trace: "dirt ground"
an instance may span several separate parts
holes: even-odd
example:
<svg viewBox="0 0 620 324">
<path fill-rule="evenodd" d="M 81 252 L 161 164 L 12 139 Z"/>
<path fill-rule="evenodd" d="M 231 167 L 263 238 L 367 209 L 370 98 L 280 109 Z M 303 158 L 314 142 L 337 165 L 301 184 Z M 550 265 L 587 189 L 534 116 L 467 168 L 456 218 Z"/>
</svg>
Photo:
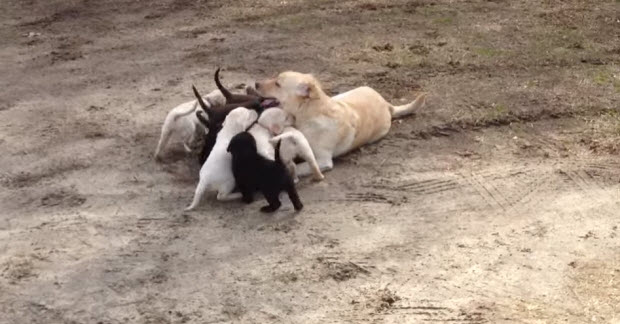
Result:
<svg viewBox="0 0 620 324">
<path fill-rule="evenodd" d="M 243 1 L 205 0 L 2 0 L 0 10 L 0 323 L 620 323 L 620 3 L 616 0 L 413 0 L 340 1 L 330 0 Z M 306 209 L 295 215 L 288 199 L 275 216 L 258 213 L 261 204 L 221 203 L 211 196 L 198 212 L 182 212 L 190 202 L 197 179 L 195 158 L 172 151 L 164 164 L 151 159 L 165 114 L 175 105 L 192 99 L 191 83 L 205 90 L 214 88 L 211 78 L 216 66 L 223 66 L 223 82 L 234 87 L 289 69 L 315 73 L 331 95 L 365 84 L 375 88 L 395 104 L 411 100 L 421 92 L 430 93 L 426 108 L 414 116 L 395 121 L 386 139 L 338 159 L 324 182 L 302 181 L 298 187 Z"/>
</svg>

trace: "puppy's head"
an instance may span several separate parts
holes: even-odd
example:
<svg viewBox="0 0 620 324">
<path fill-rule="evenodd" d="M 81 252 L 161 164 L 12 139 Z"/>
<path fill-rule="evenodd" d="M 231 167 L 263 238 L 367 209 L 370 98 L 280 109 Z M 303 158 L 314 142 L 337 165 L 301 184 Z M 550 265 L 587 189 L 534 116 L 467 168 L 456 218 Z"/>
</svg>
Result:
<svg viewBox="0 0 620 324">
<path fill-rule="evenodd" d="M 319 82 L 310 74 L 306 74 L 289 71 L 280 74 L 275 78 L 256 82 L 256 89 L 260 96 L 277 98 L 282 108 L 291 113 L 295 114 L 303 103 L 309 100 L 320 98 L 322 91 Z"/>
<path fill-rule="evenodd" d="M 292 114 L 288 113 L 282 109 L 278 108 L 269 108 L 264 111 L 260 116 L 257 122 L 262 126 L 268 129 L 273 135 L 277 135 L 281 134 L 284 128 L 289 126 L 293 126 L 295 122 L 295 118 Z"/>
<path fill-rule="evenodd" d="M 223 129 L 229 129 L 235 131 L 242 131 L 248 128 L 253 122 L 257 120 L 258 116 L 258 112 L 243 107 L 239 107 L 232 110 L 226 117 L 223 123 Z"/>
<path fill-rule="evenodd" d="M 256 142 L 253 136 L 249 132 L 244 131 L 234 136 L 231 140 L 228 146 L 227 151 L 236 157 L 240 157 L 244 158 L 251 157 L 257 155 L 257 149 Z"/>
</svg>

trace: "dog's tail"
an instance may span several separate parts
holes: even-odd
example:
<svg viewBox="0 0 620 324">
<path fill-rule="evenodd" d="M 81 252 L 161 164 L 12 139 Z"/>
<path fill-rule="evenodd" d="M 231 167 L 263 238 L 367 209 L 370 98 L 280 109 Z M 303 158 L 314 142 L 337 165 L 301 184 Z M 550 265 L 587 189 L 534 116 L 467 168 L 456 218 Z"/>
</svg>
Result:
<svg viewBox="0 0 620 324">
<path fill-rule="evenodd" d="M 206 113 L 209 119 L 209 120 L 213 120 L 214 116 L 213 117 L 213 113 L 210 109 L 210 105 L 209 107 L 204 101 L 202 97 L 194 85 L 192 85 L 192 89 L 195 96 L 197 100 L 197 104 L 198 102 L 205 113 Z M 197 117 L 199 118 L 204 116 L 202 116 L 198 117 L 198 113 L 197 111 Z M 203 122 L 204 123 L 202 119 L 201 122 Z"/>
<path fill-rule="evenodd" d="M 414 101 L 408 104 L 397 106 L 391 106 L 390 109 L 391 115 L 393 119 L 396 118 L 402 117 L 407 115 L 412 114 L 417 110 L 421 109 L 425 105 L 426 99 L 426 92 L 417 97 Z"/>
<path fill-rule="evenodd" d="M 195 113 L 197 118 L 205 127 L 209 128 L 210 125 L 208 120 L 203 116 L 202 111 L 198 110 L 197 109 Z"/>
<path fill-rule="evenodd" d="M 280 152 L 281 140 L 282 139 L 278 140 L 276 146 L 275 144 L 275 148 L 274 159 L 276 163 L 283 164 L 280 157 Z"/>
<path fill-rule="evenodd" d="M 275 146 L 280 144 L 278 143 L 282 141 L 282 140 L 288 138 L 292 138 L 294 141 L 293 134 L 291 133 L 286 132 L 275 136 L 270 139 L 269 140 L 270 143 Z"/>
<path fill-rule="evenodd" d="M 218 67 L 214 75 L 214 80 L 217 87 L 224 96 L 228 102 L 232 97 L 233 96 L 232 93 L 221 84 L 219 77 L 220 68 Z"/>
<path fill-rule="evenodd" d="M 190 114 L 196 110 L 198 102 L 197 104 L 197 102 L 190 108 L 189 108 L 185 111 L 178 113 L 174 115 L 173 120 L 175 121 L 179 118 Z"/>
</svg>

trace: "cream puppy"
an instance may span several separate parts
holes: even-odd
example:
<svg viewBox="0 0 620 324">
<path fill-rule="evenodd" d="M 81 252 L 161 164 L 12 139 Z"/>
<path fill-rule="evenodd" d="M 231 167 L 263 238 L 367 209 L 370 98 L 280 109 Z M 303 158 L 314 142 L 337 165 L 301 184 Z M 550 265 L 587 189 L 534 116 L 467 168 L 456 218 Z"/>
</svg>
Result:
<svg viewBox="0 0 620 324">
<path fill-rule="evenodd" d="M 182 104 L 172 109 L 165 118 L 160 137 L 155 153 L 155 159 L 159 161 L 162 157 L 164 149 L 171 138 L 176 138 L 181 139 L 186 152 L 191 152 L 195 147 L 198 141 L 203 137 L 202 135 L 207 131 L 205 127 L 197 118 L 195 112 L 199 108 L 196 99 Z M 226 100 L 222 93 L 218 89 L 203 97 L 209 107 L 211 107 L 225 104 Z"/>
<path fill-rule="evenodd" d="M 304 135 L 296 129 L 292 127 L 295 121 L 292 115 L 279 108 L 268 108 L 259 116 L 258 123 L 269 130 L 275 136 L 270 141 L 274 146 L 281 140 L 280 149 L 280 156 L 281 160 L 287 168 L 291 176 L 294 178 L 295 182 L 299 181 L 296 170 L 294 159 L 298 156 L 308 163 L 312 171 L 315 180 L 319 181 L 325 179 L 319 168 L 311 148 Z"/>
<path fill-rule="evenodd" d="M 274 148 L 269 142 L 271 136 L 268 130 L 256 123 L 258 116 L 256 111 L 240 107 L 231 111 L 227 116 L 218 135 L 212 151 L 200 170 L 200 178 L 191 205 L 186 210 L 193 210 L 198 206 L 207 191 L 217 191 L 217 200 L 230 200 L 242 198 L 240 193 L 233 193 L 235 186 L 235 182 L 232 170 L 232 156 L 226 151 L 230 141 L 236 134 L 247 130 L 255 139 L 257 146 L 258 153 L 269 159 L 274 160 Z"/>
<path fill-rule="evenodd" d="M 256 83 L 256 91 L 263 96 L 275 97 L 280 103 L 282 109 L 292 114 L 296 118 L 295 126 L 307 139 L 317 160 L 320 170 L 330 170 L 333 166 L 333 158 L 342 155 L 363 145 L 377 141 L 387 134 L 391 125 L 391 119 L 411 114 L 425 105 L 426 94 L 419 95 L 412 103 L 399 106 L 395 106 L 387 102 L 381 95 L 371 88 L 367 87 L 359 87 L 331 98 L 324 93 L 319 83 L 312 75 L 289 71 L 281 73 L 275 78 Z M 296 168 L 299 175 L 306 175 L 311 173 L 311 169 L 308 163 L 303 163 Z"/>
</svg>

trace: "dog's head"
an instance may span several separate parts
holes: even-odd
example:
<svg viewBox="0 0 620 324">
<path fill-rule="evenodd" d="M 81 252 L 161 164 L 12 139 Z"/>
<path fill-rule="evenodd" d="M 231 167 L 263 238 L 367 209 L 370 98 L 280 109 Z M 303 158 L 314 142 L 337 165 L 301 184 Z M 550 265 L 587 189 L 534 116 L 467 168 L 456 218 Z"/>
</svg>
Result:
<svg viewBox="0 0 620 324">
<path fill-rule="evenodd" d="M 295 118 L 292 114 L 288 113 L 282 109 L 278 108 L 269 108 L 264 111 L 260 116 L 257 122 L 262 126 L 268 129 L 273 135 L 277 135 L 281 134 L 285 127 L 293 126 L 295 122 Z"/>
<path fill-rule="evenodd" d="M 319 83 L 311 74 L 305 74 L 297 72 L 288 71 L 279 74 L 276 78 L 256 82 L 256 90 L 261 96 L 268 97 L 272 97 L 278 100 L 282 108 L 291 113 L 296 114 L 301 105 L 309 100 L 320 98 L 323 93 Z"/>
<path fill-rule="evenodd" d="M 232 110 L 226 117 L 223 123 L 222 127 L 222 131 L 229 130 L 234 132 L 238 132 L 243 131 L 249 127 L 253 123 L 257 120 L 258 116 L 258 112 L 243 107 L 239 107 Z"/>
<path fill-rule="evenodd" d="M 239 157 L 244 158 L 252 157 L 257 155 L 257 147 L 256 142 L 253 136 L 249 132 L 244 131 L 234 136 L 231 140 L 226 151 L 230 153 L 235 157 Z"/>
</svg>

